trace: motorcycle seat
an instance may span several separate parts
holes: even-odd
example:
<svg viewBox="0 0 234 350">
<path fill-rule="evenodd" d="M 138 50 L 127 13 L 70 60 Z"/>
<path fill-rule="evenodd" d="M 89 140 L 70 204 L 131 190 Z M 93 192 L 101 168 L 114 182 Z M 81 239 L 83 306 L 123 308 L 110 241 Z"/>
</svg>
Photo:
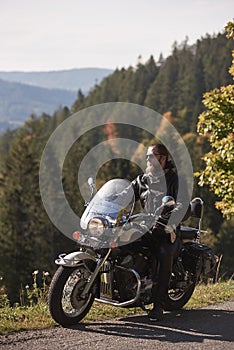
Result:
<svg viewBox="0 0 234 350">
<path fill-rule="evenodd" d="M 180 229 L 181 239 L 184 240 L 192 240 L 197 238 L 198 229 L 196 228 L 195 228 L 188 226 L 181 226 Z"/>
</svg>

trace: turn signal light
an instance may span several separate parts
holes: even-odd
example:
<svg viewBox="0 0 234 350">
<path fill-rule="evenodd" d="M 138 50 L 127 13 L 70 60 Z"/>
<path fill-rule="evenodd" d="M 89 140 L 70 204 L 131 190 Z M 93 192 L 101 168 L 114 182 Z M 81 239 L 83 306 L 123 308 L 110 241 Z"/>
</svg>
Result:
<svg viewBox="0 0 234 350">
<path fill-rule="evenodd" d="M 79 240 L 81 236 L 80 232 L 78 231 L 74 231 L 76 232 L 73 232 L 72 236 L 74 240 Z"/>
</svg>

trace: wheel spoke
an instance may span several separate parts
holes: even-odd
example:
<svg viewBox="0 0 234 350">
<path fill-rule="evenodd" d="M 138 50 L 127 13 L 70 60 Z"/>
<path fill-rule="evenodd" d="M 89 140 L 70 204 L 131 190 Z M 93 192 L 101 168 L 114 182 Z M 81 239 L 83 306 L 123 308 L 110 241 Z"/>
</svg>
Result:
<svg viewBox="0 0 234 350">
<path fill-rule="evenodd" d="M 174 301 L 180 300 L 184 295 L 186 291 L 184 290 L 174 289 L 176 290 L 169 290 L 168 293 L 169 298 Z"/>
<path fill-rule="evenodd" d="M 83 268 L 79 268 L 72 273 L 69 277 L 65 285 L 64 286 L 61 303 L 64 313 L 69 317 L 75 317 L 81 314 L 89 303 L 92 296 L 91 293 L 85 298 L 81 298 L 80 296 L 87 282 L 87 279 L 89 275 L 88 271 Z"/>
</svg>

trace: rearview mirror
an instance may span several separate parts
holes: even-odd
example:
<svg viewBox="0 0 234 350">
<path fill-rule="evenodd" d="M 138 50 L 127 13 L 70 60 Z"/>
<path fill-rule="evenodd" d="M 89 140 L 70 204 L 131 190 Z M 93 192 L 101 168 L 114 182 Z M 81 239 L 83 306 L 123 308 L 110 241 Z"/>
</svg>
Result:
<svg viewBox="0 0 234 350">
<path fill-rule="evenodd" d="M 164 196 L 162 199 L 162 205 L 165 206 L 174 206 L 175 204 L 175 199 L 171 196 Z"/>
</svg>

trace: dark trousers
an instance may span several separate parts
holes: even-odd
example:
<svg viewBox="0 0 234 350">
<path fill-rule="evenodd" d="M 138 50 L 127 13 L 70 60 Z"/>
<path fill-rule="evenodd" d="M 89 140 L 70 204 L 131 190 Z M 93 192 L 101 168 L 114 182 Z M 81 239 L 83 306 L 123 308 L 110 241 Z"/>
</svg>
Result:
<svg viewBox="0 0 234 350">
<path fill-rule="evenodd" d="M 168 291 L 169 283 L 172 270 L 173 261 L 176 254 L 178 250 L 179 245 L 179 241 L 178 236 L 173 244 L 170 240 L 170 235 L 163 230 L 160 230 L 160 232 L 156 231 L 157 232 L 153 232 L 153 241 L 154 251 L 159 264 L 158 267 L 158 275 L 156 283 L 153 288 L 153 303 L 163 308 Z"/>
</svg>

